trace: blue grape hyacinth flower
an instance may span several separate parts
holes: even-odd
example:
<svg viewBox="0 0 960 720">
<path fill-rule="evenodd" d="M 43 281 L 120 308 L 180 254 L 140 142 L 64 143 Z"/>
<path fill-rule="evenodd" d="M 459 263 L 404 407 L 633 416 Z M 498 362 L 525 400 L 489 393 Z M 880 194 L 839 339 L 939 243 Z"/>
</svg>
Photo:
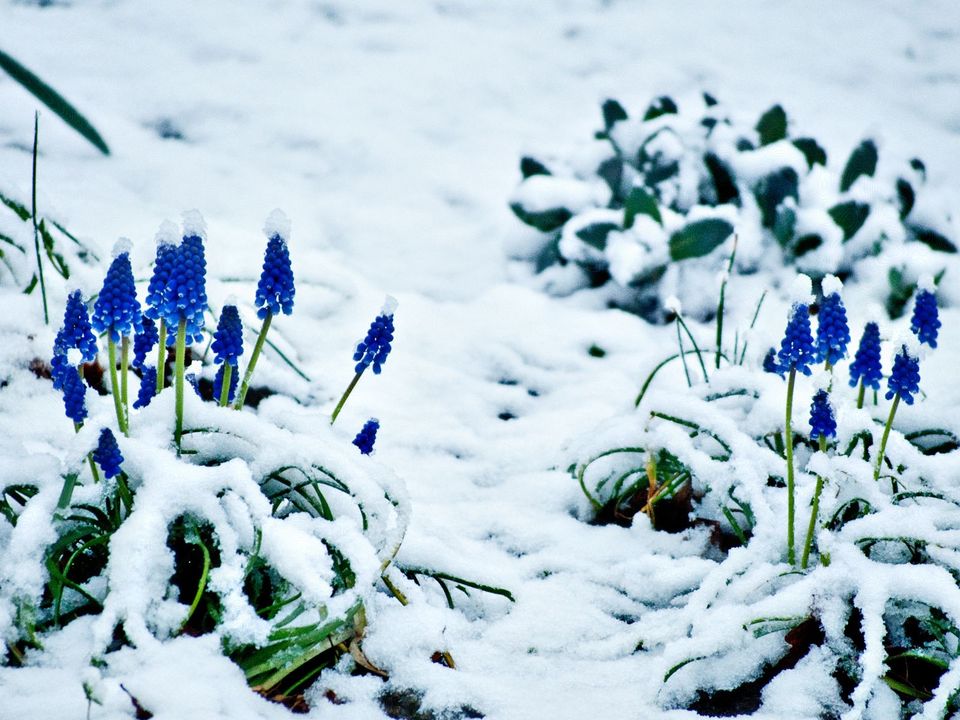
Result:
<svg viewBox="0 0 960 720">
<path fill-rule="evenodd" d="M 834 365 L 845 356 L 850 339 L 849 330 L 845 308 L 840 294 L 841 284 L 836 277 L 829 275 L 821 282 L 824 296 L 820 308 L 816 341 L 819 362 L 825 362 L 830 366 Z"/>
<path fill-rule="evenodd" d="M 372 365 L 374 374 L 380 374 L 392 347 L 391 343 L 394 337 L 394 313 L 397 301 L 389 297 L 379 315 L 374 319 L 364 339 L 358 343 L 353 358 L 357 362 L 354 372 L 361 373 Z"/>
<path fill-rule="evenodd" d="M 925 343 L 932 348 L 936 348 L 938 332 L 941 325 L 938 315 L 938 310 L 933 279 L 928 276 L 922 279 L 918 285 L 911 322 L 911 329 L 921 343 Z"/>
<path fill-rule="evenodd" d="M 176 263 L 177 237 L 178 230 L 174 224 L 168 221 L 164 221 L 159 230 L 156 237 L 157 244 L 153 272 L 147 290 L 145 315 L 156 322 L 163 317 L 164 296 L 166 288 Z"/>
<path fill-rule="evenodd" d="M 268 238 L 262 269 L 255 296 L 255 305 L 259 319 L 264 319 L 269 315 L 277 315 L 281 313 L 289 315 L 293 312 L 295 291 L 294 278 L 287 244 L 290 234 L 290 222 L 280 210 L 274 210 L 268 218 L 263 230 Z"/>
<path fill-rule="evenodd" d="M 221 314 L 211 347 L 214 353 L 216 362 L 229 364 L 236 368 L 243 353 L 243 329 L 238 310 L 235 304 L 229 301 L 224 306 Z"/>
<path fill-rule="evenodd" d="M 179 325 L 182 320 L 185 325 L 185 344 L 189 345 L 203 340 L 204 314 L 207 304 L 205 285 L 206 273 L 206 266 L 203 236 L 199 229 L 202 219 L 188 224 L 185 236 L 177 249 L 168 282 L 165 289 L 162 310 L 168 333 L 167 346 L 175 343 Z"/>
<path fill-rule="evenodd" d="M 811 375 L 810 365 L 815 362 L 817 357 L 812 336 L 809 312 L 809 306 L 805 303 L 795 303 L 792 307 L 777 359 L 781 375 L 794 370 L 806 375 Z"/>
<path fill-rule="evenodd" d="M 376 418 L 372 418 L 365 423 L 363 427 L 351 443 L 357 446 L 362 454 L 367 455 L 372 453 L 378 429 L 379 429 L 379 422 Z"/>
<path fill-rule="evenodd" d="M 63 327 L 58 335 L 58 344 L 63 352 L 75 348 L 80 351 L 84 362 L 91 362 L 96 358 L 98 350 L 96 337 L 93 332 L 86 306 L 79 290 L 75 290 L 68 297 L 64 315 Z"/>
<path fill-rule="evenodd" d="M 879 389 L 882 376 L 880 334 L 879 325 L 875 322 L 868 322 L 865 326 L 854 360 L 850 365 L 850 386 L 853 387 L 862 382 L 865 387 L 869 387 L 875 390 Z"/>
<path fill-rule="evenodd" d="M 154 397 L 157 377 L 157 371 L 155 367 L 146 365 L 141 368 L 142 375 L 137 400 L 132 404 L 135 409 L 143 408 L 148 406 Z"/>
<path fill-rule="evenodd" d="M 110 340 L 116 344 L 123 338 L 142 331 L 140 306 L 136 294 L 136 290 L 129 256 L 130 246 L 129 241 L 121 240 L 114 247 L 114 258 L 107 272 L 103 286 L 95 302 L 92 323 L 93 328 L 99 333 L 107 333 Z"/>
<path fill-rule="evenodd" d="M 85 404 L 86 385 L 74 367 L 68 365 L 60 372 L 59 385 L 62 393 L 66 416 L 77 425 L 81 425 L 87 416 Z"/>
<path fill-rule="evenodd" d="M 774 374 L 779 374 L 780 370 L 777 363 L 777 353 L 776 349 L 771 347 L 765 355 L 762 364 L 762 368 L 764 372 Z"/>
<path fill-rule="evenodd" d="M 143 367 L 147 355 L 153 348 L 159 340 L 159 332 L 155 322 L 148 316 L 145 313 L 142 319 L 142 331 L 135 336 L 134 341 L 134 354 L 132 362 L 132 367 L 138 369 Z"/>
<path fill-rule="evenodd" d="M 97 447 L 93 450 L 93 458 L 103 471 L 106 478 L 109 479 L 118 475 L 121 471 L 121 466 L 124 460 L 115 436 L 109 428 L 103 428 L 100 433 Z"/>
<path fill-rule="evenodd" d="M 919 357 L 909 349 L 905 342 L 896 354 L 891 374 L 888 380 L 888 389 L 884 397 L 889 400 L 897 396 L 909 405 L 913 404 L 915 395 L 919 389 L 920 376 L 919 367 Z"/>
<path fill-rule="evenodd" d="M 811 406 L 810 424 L 812 428 L 810 438 L 815 440 L 821 437 L 826 438 L 835 437 L 837 425 L 829 399 L 828 393 L 825 390 L 821 389 L 815 393 Z"/>
</svg>

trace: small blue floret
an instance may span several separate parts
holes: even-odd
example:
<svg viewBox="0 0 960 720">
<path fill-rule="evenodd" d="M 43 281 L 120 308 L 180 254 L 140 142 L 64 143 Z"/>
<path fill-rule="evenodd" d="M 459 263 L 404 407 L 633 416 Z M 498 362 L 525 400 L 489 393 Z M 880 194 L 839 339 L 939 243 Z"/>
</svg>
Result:
<svg viewBox="0 0 960 720">
<path fill-rule="evenodd" d="M 920 379 L 919 366 L 919 359 L 911 354 L 905 343 L 895 357 L 892 371 L 888 383 L 888 390 L 885 396 L 888 400 L 893 399 L 897 394 L 907 405 L 912 405 L 914 401 L 914 394 L 918 392 Z"/>
<path fill-rule="evenodd" d="M 352 442 L 357 446 L 362 454 L 367 455 L 371 454 L 373 449 L 379 427 L 379 421 L 375 418 L 367 421 L 363 427 Z"/>
<path fill-rule="evenodd" d="M 821 389 L 814 396 L 811 407 L 810 424 L 812 428 L 810 438 L 814 441 L 820 437 L 829 438 L 836 436 L 836 422 L 827 392 Z"/>
<path fill-rule="evenodd" d="M 118 475 L 121 471 L 121 466 L 124 460 L 117 442 L 115 436 L 109 428 L 103 428 L 100 433 L 98 444 L 93 453 L 93 458 L 103 471 L 106 478 L 109 479 Z"/>
</svg>

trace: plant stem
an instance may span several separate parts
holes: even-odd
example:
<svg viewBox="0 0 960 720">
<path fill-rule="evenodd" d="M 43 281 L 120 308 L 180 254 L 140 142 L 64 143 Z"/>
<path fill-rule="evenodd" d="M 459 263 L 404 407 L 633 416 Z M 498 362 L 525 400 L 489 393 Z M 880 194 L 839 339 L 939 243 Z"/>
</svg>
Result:
<svg viewBox="0 0 960 720">
<path fill-rule="evenodd" d="M 240 388 L 233 407 L 238 410 L 242 408 L 248 391 L 250 382 L 263 347 L 272 320 L 273 314 L 269 312 L 264 319 L 258 336 Z"/>
<path fill-rule="evenodd" d="M 121 396 L 125 419 L 129 425 L 128 383 L 129 337 L 123 336 L 121 343 Z"/>
<path fill-rule="evenodd" d="M 720 356 L 722 349 L 723 328 L 725 304 L 725 291 L 729 275 L 732 270 L 736 254 L 738 241 L 738 237 L 735 233 L 734 238 L 733 247 L 727 267 L 726 274 L 721 284 L 717 311 L 715 368 L 719 370 L 720 366 Z M 733 356 L 736 357 L 736 349 Z"/>
<path fill-rule="evenodd" d="M 812 506 L 809 524 L 801 560 L 801 568 L 806 569 L 808 565 L 808 561 L 817 520 L 818 516 L 820 498 L 824 484 L 824 480 L 822 476 L 818 474 L 814 493 L 812 501 Z M 826 437 L 820 434 L 819 441 L 819 447 L 821 452 L 825 453 L 827 446 Z"/>
<path fill-rule="evenodd" d="M 49 325 L 49 318 L 42 259 L 40 250 L 39 231 L 37 216 L 37 170 L 38 148 L 38 134 L 39 112 L 35 112 L 35 121 L 32 166 L 32 219 L 34 234 L 35 248 L 37 260 L 39 281 L 41 292 L 45 325 Z"/>
<path fill-rule="evenodd" d="M 885 455 L 885 451 L 893 420 L 899 404 L 901 394 L 897 393 L 894 398 L 881 440 L 876 467 L 874 473 L 874 480 L 878 482 L 882 466 Z"/>
<path fill-rule="evenodd" d="M 863 381 L 861 378 L 860 385 L 858 394 L 857 405 L 857 409 L 861 409 L 863 408 L 865 393 L 865 386 Z"/>
<path fill-rule="evenodd" d="M 180 454 L 183 424 L 184 375 L 185 367 L 185 339 L 186 323 L 185 319 L 181 318 L 178 325 L 175 352 L 175 414 L 176 418 L 175 433 L 175 440 L 178 455 Z"/>
<path fill-rule="evenodd" d="M 682 363 L 688 388 L 692 386 L 691 378 L 687 364 L 680 329 L 679 316 L 677 316 L 676 328 L 679 353 Z"/>
<path fill-rule="evenodd" d="M 219 405 L 223 407 L 227 406 L 229 399 L 229 394 L 232 377 L 233 366 L 229 362 L 224 364 L 222 380 L 222 384 L 221 395 L 219 399 Z"/>
<path fill-rule="evenodd" d="M 108 337 L 108 356 L 111 384 L 111 393 L 113 397 L 116 412 L 117 416 L 119 429 L 123 435 L 127 436 L 127 428 L 118 379 L 116 365 L 116 346 L 112 338 Z"/>
<path fill-rule="evenodd" d="M 795 509 L 795 490 L 793 444 L 792 419 L 793 399 L 796 375 L 796 368 L 791 368 L 789 376 L 787 390 L 785 421 L 785 432 L 787 475 L 788 507 L 787 530 L 787 541 L 788 561 L 791 565 L 795 564 L 794 531 Z"/>
<path fill-rule="evenodd" d="M 341 397 L 331 416 L 331 425 L 334 423 L 341 411 L 346 401 L 354 389 L 363 373 L 363 370 L 362 370 L 356 374 Z"/>
<path fill-rule="evenodd" d="M 701 351 L 696 341 L 689 328 L 683 319 L 681 315 L 677 315 L 677 321 L 686 333 L 692 344 L 697 356 L 704 378 L 705 382 L 709 382 L 709 376 L 708 376 L 705 363 L 703 359 Z"/>
<path fill-rule="evenodd" d="M 155 395 L 158 395 L 163 390 L 165 382 L 165 377 L 167 350 L 167 333 L 165 320 L 161 318 L 159 324 L 159 346 L 157 362 L 157 378 Z"/>
</svg>

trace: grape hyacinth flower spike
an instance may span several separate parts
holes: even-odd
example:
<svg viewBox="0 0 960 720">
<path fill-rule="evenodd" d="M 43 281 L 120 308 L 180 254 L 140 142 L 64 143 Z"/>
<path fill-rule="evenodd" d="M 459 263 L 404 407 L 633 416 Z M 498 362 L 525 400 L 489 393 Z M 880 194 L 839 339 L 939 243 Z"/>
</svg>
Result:
<svg viewBox="0 0 960 720">
<path fill-rule="evenodd" d="M 258 283 L 255 299 L 258 317 L 263 321 L 240 388 L 234 404 L 235 409 L 242 408 L 261 351 L 274 316 L 281 313 L 288 315 L 293 314 L 295 287 L 288 245 L 290 234 L 290 221 L 283 212 L 277 209 L 272 212 L 265 223 L 264 232 L 268 239 L 261 275 Z"/>
<path fill-rule="evenodd" d="M 127 368 L 130 335 L 142 332 L 141 311 L 137 297 L 129 255 L 131 247 L 129 240 L 121 239 L 114 246 L 114 258 L 108 270 L 101 290 L 94 307 L 92 327 L 98 332 L 107 334 L 109 366 L 112 392 L 120 431 L 126 435 L 128 431 L 127 414 Z M 118 384 L 116 364 L 116 343 L 122 341 L 120 380 Z"/>
<path fill-rule="evenodd" d="M 780 372 L 777 362 L 777 353 L 776 349 L 771 347 L 765 355 L 762 364 L 762 368 L 764 372 L 772 374 L 779 374 Z"/>
<path fill-rule="evenodd" d="M 787 549 L 788 561 L 792 566 L 796 559 L 794 541 L 795 504 L 795 481 L 793 447 L 792 416 L 793 400 L 796 376 L 798 371 L 806 375 L 811 375 L 810 365 L 817 360 L 810 324 L 809 307 L 811 288 L 810 278 L 801 274 L 795 280 L 793 286 L 793 302 L 785 332 L 778 355 L 778 363 L 780 374 L 788 373 L 788 379 L 785 418 L 785 436 L 787 471 L 788 512 L 787 525 Z"/>
<path fill-rule="evenodd" d="M 75 290 L 68 297 L 64 315 L 64 322 L 55 339 L 51 364 L 54 388 L 59 390 L 62 386 L 62 372 L 73 365 L 68 361 L 68 354 L 72 349 L 79 352 L 78 366 L 83 362 L 92 362 L 97 356 L 97 341 L 92 329 L 87 309 L 79 290 Z"/>
<path fill-rule="evenodd" d="M 843 284 L 833 275 L 827 275 L 822 282 L 823 299 L 820 308 L 816 341 L 819 360 L 825 363 L 825 367 L 829 370 L 840 360 L 846 356 L 847 347 L 850 341 L 849 329 L 844 305 L 840 293 Z"/>
<path fill-rule="evenodd" d="M 158 331 L 159 343 L 157 365 L 156 393 L 161 392 L 164 386 L 164 378 L 166 366 L 166 349 L 169 344 L 166 323 L 163 311 L 165 292 L 176 262 L 178 238 L 178 227 L 170 221 L 163 221 L 156 235 L 156 253 L 153 272 L 148 286 L 146 302 L 147 307 L 143 314 L 159 324 Z"/>
<path fill-rule="evenodd" d="M 204 248 L 205 224 L 201 215 L 195 210 L 184 214 L 183 239 L 174 254 L 167 283 L 164 289 L 161 311 L 167 330 L 167 345 L 175 337 L 175 441 L 179 454 L 183 425 L 184 374 L 186 346 L 202 340 L 207 299 L 205 287 L 206 267 Z M 160 381 L 158 364 L 158 385 Z"/>
<path fill-rule="evenodd" d="M 937 348 L 937 341 L 938 331 L 941 325 L 938 315 L 938 309 L 933 278 L 928 275 L 923 277 L 918 284 L 911 322 L 911 330 L 917 337 L 920 343 L 924 343 L 933 348 Z"/>
<path fill-rule="evenodd" d="M 228 299 L 222 310 L 218 325 L 211 348 L 215 354 L 215 361 L 220 365 L 214 385 L 214 400 L 218 399 L 221 406 L 226 406 L 234 395 L 238 377 L 235 372 L 243 352 L 243 327 L 235 301 Z"/>
<path fill-rule="evenodd" d="M 154 346 L 159 340 L 159 332 L 155 322 L 148 316 L 145 313 L 142 318 L 142 332 L 138 333 L 134 338 L 133 351 L 133 359 L 131 365 L 134 369 L 143 369 L 147 356 Z"/>
<path fill-rule="evenodd" d="M 372 453 L 379 427 L 379 421 L 375 418 L 370 418 L 364 425 L 352 442 L 360 450 L 361 454 L 368 455 Z"/>
<path fill-rule="evenodd" d="M 132 404 L 135 409 L 140 409 L 148 406 L 155 395 L 156 376 L 157 372 L 156 368 L 144 365 L 141 369 L 141 383 L 139 388 L 137 400 Z"/>
<path fill-rule="evenodd" d="M 103 428 L 100 433 L 97 447 L 93 452 L 93 458 L 104 472 L 104 476 L 108 479 L 115 477 L 121 473 L 121 466 L 124 460 L 116 439 L 112 432 L 109 428 Z"/>
<path fill-rule="evenodd" d="M 341 397 L 331 416 L 331 425 L 335 422 L 345 403 L 367 368 L 372 366 L 374 374 L 380 374 L 392 347 L 394 328 L 394 315 L 398 304 L 395 298 L 388 295 L 380 312 L 371 324 L 365 338 L 358 343 L 353 358 L 356 363 L 354 377 Z"/>
<path fill-rule="evenodd" d="M 812 402 L 810 420 L 811 430 L 810 439 L 819 441 L 819 448 L 821 452 L 826 453 L 828 438 L 835 437 L 837 425 L 827 392 L 823 389 L 819 389 L 815 394 Z M 824 483 L 824 477 L 818 474 L 814 493 L 811 505 L 811 513 L 801 559 L 801 568 L 807 569 L 810 551 L 818 517 L 820 499 Z"/>
<path fill-rule="evenodd" d="M 874 472 L 874 481 L 879 480 L 890 430 L 901 399 L 908 405 L 912 405 L 914 401 L 914 396 L 919 390 L 920 373 L 918 348 L 910 346 L 906 341 L 901 343 L 894 359 L 893 367 L 888 382 L 888 389 L 885 395 L 886 400 L 893 400 L 887 421 L 885 425 L 878 453 L 876 466 Z"/>
<path fill-rule="evenodd" d="M 857 403 L 857 409 L 863 408 L 865 390 L 868 386 L 875 391 L 879 390 L 882 376 L 880 334 L 878 323 L 870 321 L 866 324 L 854 360 L 850 365 L 850 386 L 855 387 L 860 384 Z"/>
</svg>

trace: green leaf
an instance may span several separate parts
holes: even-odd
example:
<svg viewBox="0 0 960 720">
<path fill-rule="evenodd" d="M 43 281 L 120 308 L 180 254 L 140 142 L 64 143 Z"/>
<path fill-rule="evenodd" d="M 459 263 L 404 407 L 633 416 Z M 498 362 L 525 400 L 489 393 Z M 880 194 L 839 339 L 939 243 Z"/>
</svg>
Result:
<svg viewBox="0 0 960 720">
<path fill-rule="evenodd" d="M 896 188 L 900 207 L 899 212 L 901 220 L 905 219 L 909 214 L 914 206 L 916 197 L 915 192 L 911 184 L 906 180 L 902 178 L 898 178 L 896 182 Z"/>
<path fill-rule="evenodd" d="M 808 169 L 811 169 L 816 163 L 826 167 L 827 161 L 827 155 L 825 151 L 814 138 L 799 138 L 792 141 L 793 145 L 804 155 L 808 165 Z"/>
<path fill-rule="evenodd" d="M 624 207 L 624 222 L 623 226 L 626 230 L 632 227 L 637 215 L 646 215 L 662 226 L 662 217 L 656 199 L 643 188 L 639 186 L 635 186 L 631 191 L 626 200 Z"/>
<path fill-rule="evenodd" d="M 520 170 L 524 179 L 528 178 L 535 175 L 544 175 L 549 176 L 552 174 L 544 164 L 537 160 L 529 156 L 523 156 L 520 162 Z"/>
<path fill-rule="evenodd" d="M 732 171 L 715 153 L 707 153 L 704 157 L 704 162 L 711 176 L 716 192 L 716 204 L 739 203 L 739 192 Z"/>
<path fill-rule="evenodd" d="M 597 174 L 603 179 L 611 190 L 612 198 L 612 204 L 619 204 L 622 198 L 623 161 L 616 157 L 611 157 L 601 163 L 597 170 Z"/>
<path fill-rule="evenodd" d="M 836 205 L 827 212 L 833 220 L 844 232 L 844 242 L 848 241 L 858 232 L 865 222 L 870 212 L 869 205 L 855 201 L 848 201 Z"/>
<path fill-rule="evenodd" d="M 0 193 L 0 202 L 12 210 L 21 220 L 26 221 L 31 217 L 30 210 L 20 203 Z"/>
<path fill-rule="evenodd" d="M 69 279 L 70 275 L 69 267 L 61 254 L 55 252 L 55 241 L 46 226 L 45 220 L 41 220 L 39 224 L 38 229 L 43 240 L 43 243 L 46 254 L 57 271 L 64 279 Z"/>
<path fill-rule="evenodd" d="M 915 284 L 906 283 L 904 279 L 902 270 L 893 266 L 888 272 L 888 282 L 890 289 L 886 302 L 886 310 L 891 319 L 897 319 L 903 315 L 906 305 L 912 295 L 915 288 Z"/>
<path fill-rule="evenodd" d="M 786 198 L 792 197 L 795 201 L 798 197 L 798 189 L 799 181 L 796 171 L 788 167 L 784 167 L 772 173 L 759 181 L 754 188 L 754 192 L 761 214 L 763 227 L 772 228 L 776 218 L 776 210 Z"/>
<path fill-rule="evenodd" d="M 577 237 L 589 245 L 601 251 L 605 248 L 608 234 L 612 231 L 621 229 L 617 224 L 606 222 L 591 224 L 575 232 Z"/>
<path fill-rule="evenodd" d="M 675 261 L 706 256 L 721 245 L 733 232 L 733 226 L 725 220 L 714 218 L 708 218 L 691 223 L 676 233 L 672 235 L 669 242 L 671 259 Z"/>
<path fill-rule="evenodd" d="M 718 103 L 717 99 L 711 94 L 707 92 L 702 93 L 706 107 L 711 107 L 717 105 Z"/>
<path fill-rule="evenodd" d="M 821 236 L 817 234 L 807 234 L 798 238 L 792 249 L 794 257 L 800 257 L 820 246 L 823 242 Z"/>
<path fill-rule="evenodd" d="M 845 192 L 850 189 L 856 180 L 863 175 L 873 176 L 877 167 L 878 155 L 875 143 L 871 140 L 864 140 L 852 153 L 843 171 L 840 184 L 840 191 Z"/>
<path fill-rule="evenodd" d="M 787 117 L 783 107 L 778 104 L 772 107 L 763 114 L 756 125 L 756 129 L 759 135 L 761 147 L 783 139 L 787 137 Z"/>
<path fill-rule="evenodd" d="M 572 213 L 566 208 L 555 208 L 542 211 L 528 211 L 519 203 L 511 203 L 510 207 L 518 218 L 524 223 L 544 232 L 550 232 L 561 227 L 572 217 Z"/>
<path fill-rule="evenodd" d="M 602 112 L 605 131 L 608 133 L 617 122 L 628 119 L 628 115 L 622 105 L 617 101 L 613 99 L 607 99 L 602 105 Z"/>
<path fill-rule="evenodd" d="M 109 148 L 95 128 L 69 102 L 37 76 L 6 53 L 0 50 L 0 67 L 7 72 L 10 76 L 98 149 L 105 155 L 110 155 Z"/>
<path fill-rule="evenodd" d="M 652 101 L 645 113 L 643 120 L 648 121 L 667 114 L 677 114 L 678 108 L 675 102 L 668 96 L 660 96 Z"/>
<path fill-rule="evenodd" d="M 791 208 L 781 206 L 776 213 L 776 217 L 773 228 L 774 235 L 782 248 L 788 247 L 794 238 L 796 221 L 796 212 Z"/>
<path fill-rule="evenodd" d="M 925 244 L 932 249 L 936 251 L 948 253 L 957 253 L 957 247 L 952 241 L 933 229 L 918 225 L 910 225 L 909 228 L 915 240 Z"/>
</svg>

